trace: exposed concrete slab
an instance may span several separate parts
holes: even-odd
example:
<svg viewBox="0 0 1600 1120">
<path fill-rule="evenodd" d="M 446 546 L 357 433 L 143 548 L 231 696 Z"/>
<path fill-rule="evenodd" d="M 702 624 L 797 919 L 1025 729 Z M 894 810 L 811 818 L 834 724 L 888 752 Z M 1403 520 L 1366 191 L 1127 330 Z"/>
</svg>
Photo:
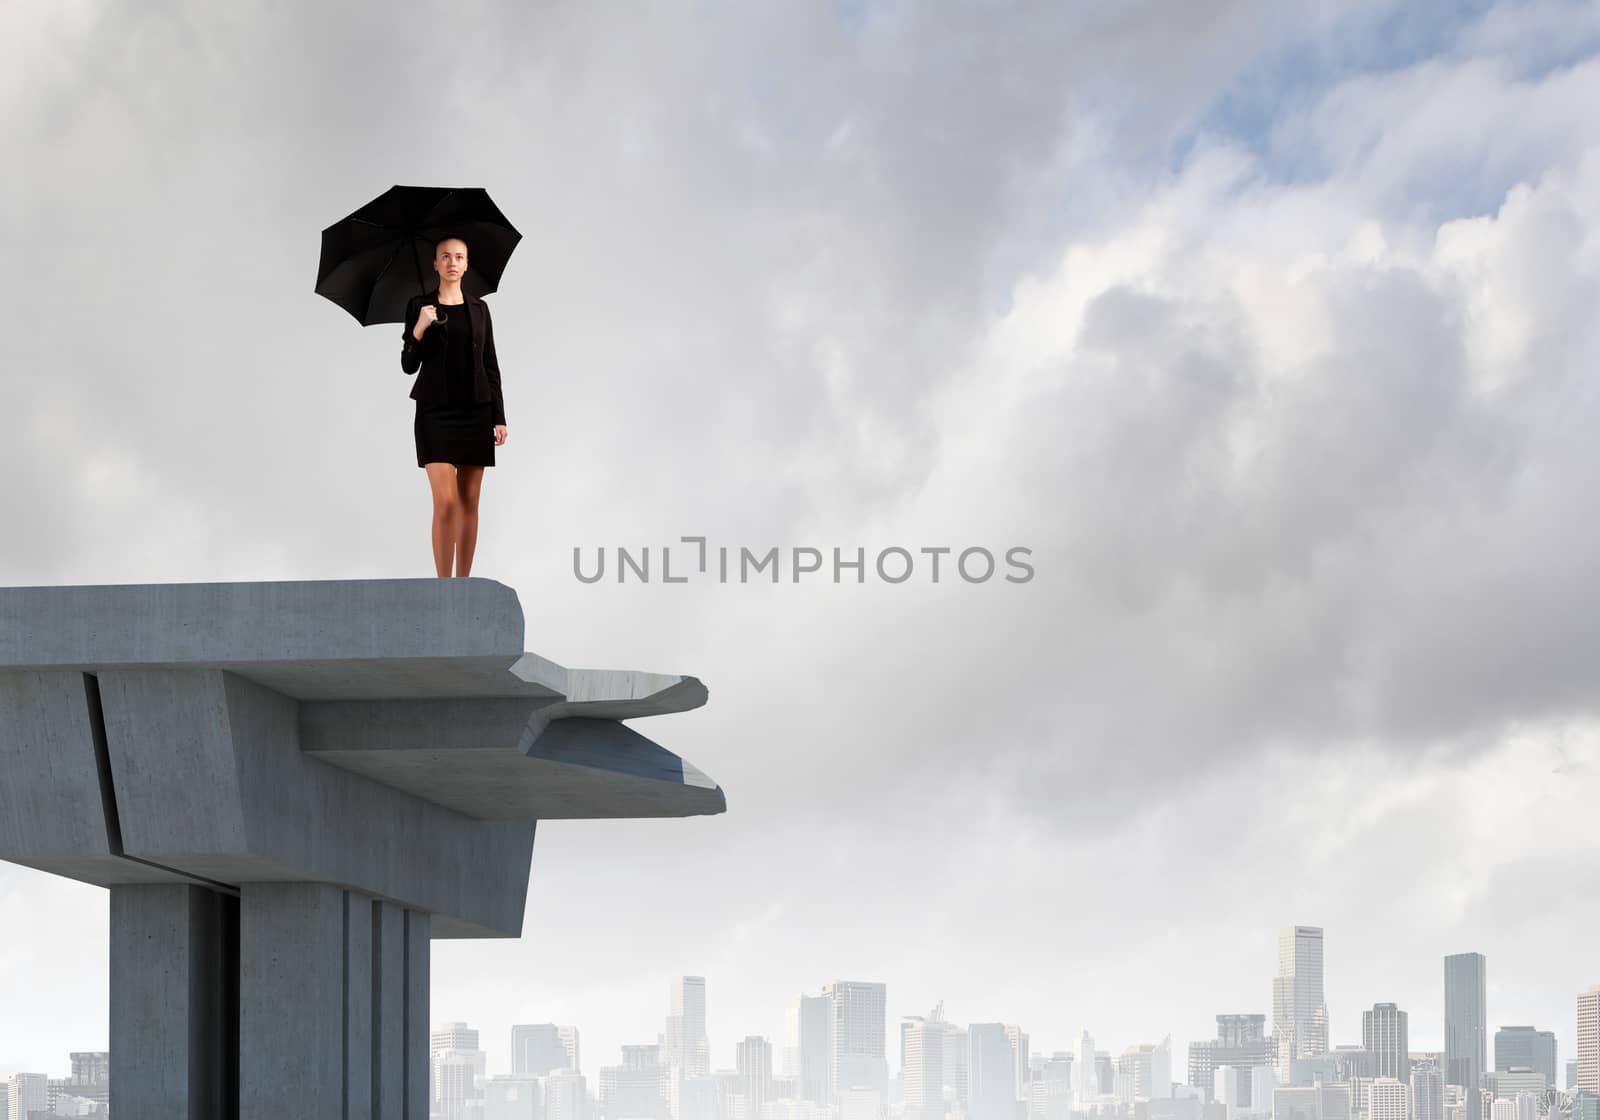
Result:
<svg viewBox="0 0 1600 1120">
<path fill-rule="evenodd" d="M 120 669 L 99 674 L 125 850 L 160 866 L 235 885 L 263 881 L 314 881 L 338 885 L 444 916 L 443 933 L 466 936 L 518 936 L 521 930 L 536 822 L 529 818 L 481 821 L 320 762 L 298 749 L 296 702 L 252 682 L 220 670 Z"/>
</svg>

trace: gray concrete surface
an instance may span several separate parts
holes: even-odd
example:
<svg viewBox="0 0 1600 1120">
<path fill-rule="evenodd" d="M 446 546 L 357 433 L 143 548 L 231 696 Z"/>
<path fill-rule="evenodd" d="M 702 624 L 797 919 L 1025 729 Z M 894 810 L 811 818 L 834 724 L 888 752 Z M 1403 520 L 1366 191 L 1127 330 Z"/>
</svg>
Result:
<svg viewBox="0 0 1600 1120">
<path fill-rule="evenodd" d="M 620 721 L 689 710 L 707 702 L 706 688 L 693 676 L 568 668 L 524 649 L 524 619 L 514 591 L 497 582 L 478 578 L 0 588 L 0 859 L 111 888 L 113 1101 L 118 1120 L 236 1117 L 427 1118 L 428 944 L 433 937 L 520 937 L 538 819 L 690 816 L 725 811 L 723 791 L 699 770 Z"/>
</svg>

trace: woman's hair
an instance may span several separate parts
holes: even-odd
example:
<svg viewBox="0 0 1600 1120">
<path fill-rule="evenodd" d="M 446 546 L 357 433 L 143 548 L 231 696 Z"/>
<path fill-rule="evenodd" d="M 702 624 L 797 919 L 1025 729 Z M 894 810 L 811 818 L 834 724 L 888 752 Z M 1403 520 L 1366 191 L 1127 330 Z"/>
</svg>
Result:
<svg viewBox="0 0 1600 1120">
<path fill-rule="evenodd" d="M 470 248 L 465 238 L 457 234 L 451 233 L 436 239 L 434 246 L 434 255 L 437 259 L 439 248 L 445 241 L 454 240 L 461 241 L 463 245 L 468 247 L 468 253 L 470 258 Z"/>
</svg>

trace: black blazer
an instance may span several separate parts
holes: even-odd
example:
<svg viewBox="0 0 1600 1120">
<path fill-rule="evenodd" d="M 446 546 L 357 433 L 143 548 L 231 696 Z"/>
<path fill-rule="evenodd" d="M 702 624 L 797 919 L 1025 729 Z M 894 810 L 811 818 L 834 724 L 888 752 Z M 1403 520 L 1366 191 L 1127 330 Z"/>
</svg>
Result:
<svg viewBox="0 0 1600 1120">
<path fill-rule="evenodd" d="M 495 348 L 492 320 L 487 303 L 480 298 L 464 294 L 465 304 L 461 306 L 444 305 L 450 322 L 430 326 L 419 342 L 412 333 L 424 305 L 437 305 L 438 292 L 437 288 L 410 298 L 406 310 L 400 368 L 408 374 L 420 373 L 410 394 L 411 399 L 429 403 L 448 403 L 445 369 L 444 329 L 458 329 L 462 316 L 468 321 L 474 362 L 474 400 L 478 402 L 492 401 L 495 425 L 506 425 L 500 373 Z"/>
</svg>

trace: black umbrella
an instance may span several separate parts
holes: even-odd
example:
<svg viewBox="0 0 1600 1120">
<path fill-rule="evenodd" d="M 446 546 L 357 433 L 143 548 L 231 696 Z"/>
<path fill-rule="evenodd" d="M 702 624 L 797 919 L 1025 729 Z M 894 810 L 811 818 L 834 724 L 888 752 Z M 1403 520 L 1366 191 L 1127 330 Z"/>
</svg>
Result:
<svg viewBox="0 0 1600 1120">
<path fill-rule="evenodd" d="M 437 240 L 457 235 L 468 245 L 468 266 L 462 280 L 463 292 L 478 298 L 496 290 L 510 256 L 521 237 L 482 188 L 451 188 L 396 185 L 342 220 L 323 230 L 316 291 L 350 313 L 363 325 L 402 322 L 409 297 L 429 291 L 437 281 L 432 265 Z"/>
</svg>

